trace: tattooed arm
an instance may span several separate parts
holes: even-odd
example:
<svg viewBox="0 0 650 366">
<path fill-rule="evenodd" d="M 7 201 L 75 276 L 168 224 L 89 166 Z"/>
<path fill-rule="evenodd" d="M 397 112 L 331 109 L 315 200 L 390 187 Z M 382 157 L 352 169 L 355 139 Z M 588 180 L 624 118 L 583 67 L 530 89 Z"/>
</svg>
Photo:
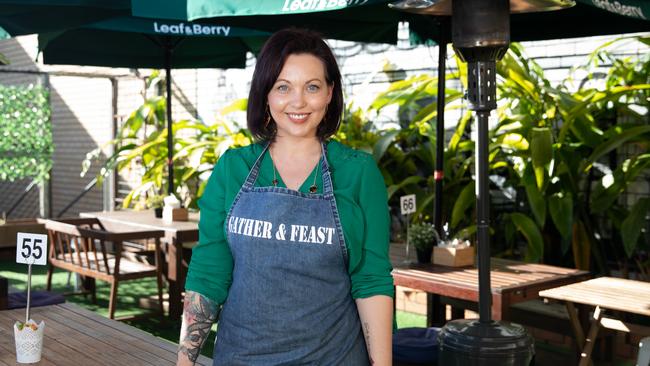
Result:
<svg viewBox="0 0 650 366">
<path fill-rule="evenodd" d="M 391 297 L 383 295 L 377 295 L 366 298 L 355 299 L 362 326 L 371 365 L 382 366 L 388 366 L 392 365 L 392 350 L 393 300 Z"/>
<path fill-rule="evenodd" d="M 179 344 L 177 366 L 193 365 L 200 354 L 201 349 L 210 331 L 212 324 L 216 321 L 219 311 L 219 305 L 206 297 L 196 292 L 188 291 L 185 295 L 183 316 Z"/>
</svg>

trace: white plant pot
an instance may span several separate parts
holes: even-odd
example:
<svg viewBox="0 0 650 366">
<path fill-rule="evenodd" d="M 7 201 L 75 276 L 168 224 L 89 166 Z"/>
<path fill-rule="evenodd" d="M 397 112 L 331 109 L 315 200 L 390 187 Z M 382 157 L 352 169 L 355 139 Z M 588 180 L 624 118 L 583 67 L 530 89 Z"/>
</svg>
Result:
<svg viewBox="0 0 650 366">
<path fill-rule="evenodd" d="M 30 327 L 26 326 L 21 330 L 18 329 L 18 323 L 14 323 L 14 329 L 17 363 L 35 363 L 40 361 L 43 347 L 44 321 L 41 321 L 38 325 L 38 329 L 35 331 Z M 29 323 L 37 323 L 30 319 Z"/>
</svg>

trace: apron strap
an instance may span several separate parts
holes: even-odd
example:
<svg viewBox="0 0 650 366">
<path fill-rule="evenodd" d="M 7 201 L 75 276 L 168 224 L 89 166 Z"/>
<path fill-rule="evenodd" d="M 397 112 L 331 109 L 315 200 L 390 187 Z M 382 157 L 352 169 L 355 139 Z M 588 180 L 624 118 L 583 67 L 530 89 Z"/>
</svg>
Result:
<svg viewBox="0 0 650 366">
<path fill-rule="evenodd" d="M 327 145 L 323 142 L 321 144 L 322 150 L 321 169 L 322 173 L 323 191 L 324 196 L 329 199 L 334 197 L 333 188 L 333 184 L 331 179 L 331 175 L 328 162 L 327 161 Z"/>
<path fill-rule="evenodd" d="M 263 150 L 259 155 L 256 160 L 247 177 L 242 189 L 246 191 L 250 191 L 253 188 L 254 184 L 258 177 L 262 159 L 268 149 L 270 145 L 270 142 L 267 142 Z"/>
</svg>

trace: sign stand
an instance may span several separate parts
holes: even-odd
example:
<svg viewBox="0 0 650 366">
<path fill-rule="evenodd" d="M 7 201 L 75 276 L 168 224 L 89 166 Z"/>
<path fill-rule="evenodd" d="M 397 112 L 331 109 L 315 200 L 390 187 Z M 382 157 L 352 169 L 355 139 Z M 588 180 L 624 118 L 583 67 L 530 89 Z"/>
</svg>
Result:
<svg viewBox="0 0 650 366">
<path fill-rule="evenodd" d="M 25 319 L 25 323 L 29 322 L 30 316 L 31 296 L 31 290 L 32 270 L 32 262 L 31 262 L 29 263 L 28 264 L 28 276 L 27 293 L 26 314 Z"/>
<path fill-rule="evenodd" d="M 406 216 L 406 234 L 407 232 L 405 253 L 406 257 L 403 263 L 405 264 L 409 264 L 411 263 L 409 255 L 410 253 L 410 237 L 409 232 L 410 228 L 411 214 L 416 212 L 416 196 L 413 194 L 400 197 L 401 214 Z"/>
<path fill-rule="evenodd" d="M 43 347 L 43 338 L 45 325 L 43 321 L 38 324 L 31 319 L 31 294 L 32 272 L 32 265 L 46 265 L 47 257 L 47 235 L 27 233 L 17 233 L 16 262 L 28 265 L 27 294 L 26 300 L 25 319 L 24 323 L 17 321 L 14 325 L 14 336 L 16 348 L 16 359 L 18 363 L 34 363 L 40 361 Z"/>
</svg>

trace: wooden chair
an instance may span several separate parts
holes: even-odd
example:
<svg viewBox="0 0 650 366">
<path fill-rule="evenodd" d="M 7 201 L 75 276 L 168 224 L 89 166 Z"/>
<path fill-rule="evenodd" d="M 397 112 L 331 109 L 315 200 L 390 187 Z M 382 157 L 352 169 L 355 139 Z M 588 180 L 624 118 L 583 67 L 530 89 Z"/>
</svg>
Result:
<svg viewBox="0 0 650 366">
<path fill-rule="evenodd" d="M 164 236 L 164 231 L 107 232 L 98 219 L 92 218 L 62 220 L 46 220 L 45 224 L 49 237 L 49 260 L 50 264 L 47 276 L 47 290 L 51 289 L 52 272 L 55 267 L 79 274 L 85 277 L 109 282 L 111 286 L 109 305 L 109 318 L 114 319 L 117 296 L 118 284 L 122 281 L 151 277 L 157 277 L 159 311 L 163 314 L 162 287 L 162 261 L 160 243 L 160 238 Z M 123 255 L 123 242 L 142 239 L 155 239 L 155 266 L 145 263 L 132 260 L 127 256 Z M 94 302 L 96 299 L 94 286 L 90 286 Z"/>
</svg>

